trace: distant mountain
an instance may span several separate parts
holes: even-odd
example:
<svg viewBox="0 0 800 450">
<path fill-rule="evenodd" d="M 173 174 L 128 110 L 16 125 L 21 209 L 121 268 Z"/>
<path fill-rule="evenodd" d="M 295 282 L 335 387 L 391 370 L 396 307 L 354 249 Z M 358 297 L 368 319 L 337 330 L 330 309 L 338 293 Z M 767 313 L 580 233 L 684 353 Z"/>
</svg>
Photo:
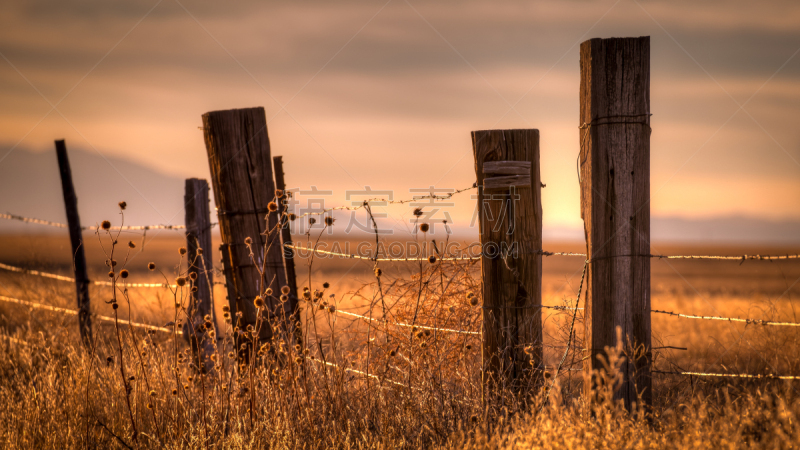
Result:
<svg viewBox="0 0 800 450">
<path fill-rule="evenodd" d="M 123 200 L 129 205 L 125 215 L 125 223 L 133 225 L 148 224 L 180 224 L 184 223 L 183 202 L 184 180 L 129 161 L 115 156 L 102 156 L 93 150 L 87 151 L 67 143 L 70 161 L 82 225 L 92 225 L 106 219 L 117 225 L 120 221 L 118 203 Z M 17 148 L 0 163 L 0 211 L 59 222 L 66 222 L 59 172 L 54 148 L 37 151 L 27 148 Z M 48 227 L 2 220 L 0 224 L 0 232 L 16 232 L 36 233 L 59 230 Z M 1 159 L 13 145 L 0 145 Z"/>
</svg>

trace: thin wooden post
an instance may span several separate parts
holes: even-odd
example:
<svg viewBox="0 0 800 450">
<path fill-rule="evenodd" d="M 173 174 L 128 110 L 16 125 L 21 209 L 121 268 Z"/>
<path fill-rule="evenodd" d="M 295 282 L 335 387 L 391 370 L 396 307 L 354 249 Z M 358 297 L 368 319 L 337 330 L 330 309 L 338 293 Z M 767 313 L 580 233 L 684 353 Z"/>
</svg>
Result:
<svg viewBox="0 0 800 450">
<path fill-rule="evenodd" d="M 298 311 L 298 296 L 296 275 L 294 257 L 295 253 L 293 249 L 287 247 L 293 245 L 291 234 L 290 224 L 291 222 L 286 215 L 286 200 L 289 199 L 291 194 L 287 192 L 282 162 L 282 156 L 274 156 L 273 160 L 276 188 L 282 191 L 284 195 L 278 205 L 278 213 L 280 218 L 281 228 L 281 240 L 283 244 L 282 249 L 287 278 L 287 284 L 290 290 L 288 305 L 292 315 L 291 315 L 295 331 L 295 339 L 299 341 L 302 340 L 302 332 L 301 328 L 296 326 L 299 322 Z"/>
<path fill-rule="evenodd" d="M 581 201 L 587 244 L 588 266 L 585 312 L 585 336 L 588 355 L 584 362 L 586 372 L 604 368 L 598 356 L 605 354 L 605 348 L 616 345 L 616 328 L 620 328 L 625 360 L 621 367 L 623 382 L 615 394 L 630 409 L 640 394 L 644 403 L 649 405 L 652 398 L 650 372 L 651 355 L 650 300 L 650 214 L 649 205 L 650 183 L 650 101 L 649 94 L 650 56 L 649 37 L 594 39 L 582 43 L 580 51 L 581 78 L 580 91 L 581 150 L 580 158 Z M 586 393 L 592 392 L 592 381 L 587 377 Z"/>
<path fill-rule="evenodd" d="M 187 319 L 183 326 L 184 337 L 193 350 L 194 361 L 202 361 L 207 373 L 213 373 L 214 363 L 209 357 L 215 352 L 214 343 L 208 332 L 215 328 L 216 323 L 215 319 L 213 299 L 213 270 L 211 253 L 206 250 L 211 250 L 211 232 L 209 188 L 207 180 L 192 178 L 185 181 L 185 216 L 189 280 L 193 279 Z M 212 328 L 208 329 L 205 324 L 204 316 L 210 316 Z"/>
<path fill-rule="evenodd" d="M 483 359 L 485 384 L 500 387 L 519 389 L 536 380 L 535 374 L 542 371 L 541 266 L 542 224 L 541 186 L 539 156 L 539 131 L 534 129 L 472 131 L 478 189 L 478 201 L 482 255 L 481 259 L 483 310 Z"/>
<path fill-rule="evenodd" d="M 76 283 L 77 305 L 79 312 L 79 331 L 84 345 L 90 346 L 92 341 L 92 326 L 89 293 L 89 281 L 87 272 L 80 220 L 77 205 L 77 198 L 72 180 L 71 169 L 64 140 L 56 140 L 55 145 L 69 230 L 73 259 L 73 264 Z"/>
<path fill-rule="evenodd" d="M 208 112 L 202 116 L 205 141 L 207 149 L 221 235 L 229 255 L 233 280 L 227 279 L 229 287 L 231 308 L 242 314 L 240 322 L 243 328 L 249 325 L 259 328 L 261 341 L 269 341 L 273 335 L 271 320 L 283 320 L 291 314 L 286 304 L 279 301 L 280 289 L 288 283 L 283 262 L 277 211 L 269 212 L 269 204 L 276 199 L 265 113 L 261 107 L 255 108 Z M 258 296 L 264 297 L 266 309 L 261 312 L 263 323 L 257 324 L 258 312 L 253 300 Z M 253 260 L 246 244 L 249 238 L 252 242 Z M 268 288 L 272 289 L 272 296 L 264 296 Z"/>
</svg>

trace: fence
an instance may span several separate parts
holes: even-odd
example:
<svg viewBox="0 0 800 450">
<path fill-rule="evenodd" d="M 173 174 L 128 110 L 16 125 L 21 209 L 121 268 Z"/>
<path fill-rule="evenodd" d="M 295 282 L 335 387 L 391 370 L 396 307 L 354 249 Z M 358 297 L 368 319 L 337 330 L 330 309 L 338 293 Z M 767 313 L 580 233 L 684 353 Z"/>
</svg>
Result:
<svg viewBox="0 0 800 450">
<path fill-rule="evenodd" d="M 629 406 L 643 390 L 645 404 L 650 402 L 651 373 L 672 375 L 756 379 L 798 379 L 792 375 L 727 374 L 678 371 L 652 371 L 651 314 L 663 314 L 684 319 L 735 322 L 749 325 L 798 327 L 800 323 L 699 315 L 651 309 L 650 300 L 650 259 L 675 259 L 735 261 L 772 261 L 800 259 L 800 255 L 667 255 L 650 253 L 649 202 L 650 162 L 649 38 L 588 40 L 581 45 L 581 97 L 578 165 L 582 212 L 587 238 L 587 253 L 553 252 L 542 249 L 542 212 L 538 130 L 488 130 L 472 132 L 477 181 L 471 186 L 443 195 L 418 196 L 400 201 L 373 197 L 357 205 L 336 207 L 295 215 L 281 199 L 285 181 L 280 157 L 271 158 L 264 108 L 209 112 L 202 117 L 222 242 L 221 260 L 231 314 L 241 314 L 243 326 L 257 324 L 263 310 L 297 324 L 298 298 L 291 258 L 298 251 L 373 262 L 383 302 L 379 262 L 436 262 L 481 261 L 482 329 L 457 329 L 413 322 L 390 321 L 385 314 L 378 318 L 344 310 L 337 313 L 386 330 L 389 326 L 480 337 L 482 344 L 482 374 L 496 374 L 483 380 L 487 386 L 501 379 L 513 385 L 533 369 L 544 369 L 542 309 L 572 311 L 566 346 L 549 346 L 564 349 L 549 390 L 562 370 L 570 349 L 584 351 L 584 372 L 604 371 L 597 360 L 605 348 L 615 346 L 617 328 L 628 345 L 624 380 L 617 395 Z M 295 245 L 284 231 L 291 220 L 328 216 L 336 211 L 365 211 L 374 229 L 377 247 L 379 236 L 371 205 L 447 200 L 470 189 L 477 189 L 482 248 L 478 255 L 439 254 L 423 257 L 398 257 L 345 253 Z M 192 269 L 210 288 L 192 295 L 188 325 L 200 311 L 211 311 L 211 256 L 199 250 L 210 245 L 209 231 L 215 224 L 210 221 L 206 198 L 187 210 L 186 226 L 172 225 L 101 227 L 109 231 L 165 229 L 187 230 L 187 246 L 201 265 Z M 542 257 L 583 257 L 583 272 L 573 307 L 542 304 Z M 2 301 L 79 316 L 84 340 L 90 331 L 91 317 L 106 322 L 109 317 L 88 315 L 88 281 L 82 256 L 76 259 L 75 278 L 2 264 L 0 269 L 77 284 L 78 310 L 51 307 L 21 299 L 0 296 Z M 80 231 L 101 231 L 98 227 L 82 227 L 79 222 L 64 142 L 56 142 L 69 224 L 4 214 L 0 218 L 69 229 L 75 255 L 81 250 Z M 579 349 L 573 344 L 578 311 L 584 311 L 586 349 Z M 197 200 L 197 193 L 209 191 L 187 182 L 187 205 Z M 259 328 L 260 339 L 267 342 L 280 331 L 270 325 Z M 122 284 L 127 288 L 177 288 L 167 283 Z M 178 333 L 177 329 L 127 322 L 131 326 Z M 271 289 L 286 286 L 289 292 L 280 304 Z M 349 372 L 372 379 L 375 374 L 344 367 Z M 236 343 L 243 360 L 252 350 Z M 118 286 L 117 282 L 93 281 L 94 286 Z M 298 327 L 291 326 L 294 338 L 303 343 Z M 329 367 L 333 362 L 310 358 Z M 517 252 L 504 251 L 516 245 Z"/>
</svg>

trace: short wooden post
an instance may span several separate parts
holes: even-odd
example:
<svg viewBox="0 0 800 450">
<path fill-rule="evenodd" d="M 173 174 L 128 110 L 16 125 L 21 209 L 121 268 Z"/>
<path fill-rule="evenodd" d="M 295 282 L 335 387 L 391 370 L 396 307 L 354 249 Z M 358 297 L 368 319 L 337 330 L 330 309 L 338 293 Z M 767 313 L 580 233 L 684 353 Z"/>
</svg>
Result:
<svg viewBox="0 0 800 450">
<path fill-rule="evenodd" d="M 481 259 L 483 310 L 483 360 L 485 384 L 517 389 L 536 379 L 532 376 L 542 370 L 541 269 L 542 227 L 541 185 L 539 159 L 539 131 L 534 129 L 472 131 L 478 189 L 478 201 L 482 255 Z"/>
<path fill-rule="evenodd" d="M 68 224 L 73 258 L 73 263 L 76 285 L 80 335 L 85 345 L 90 346 L 92 341 L 92 326 L 89 293 L 89 281 L 87 272 L 80 220 L 77 205 L 77 198 L 72 181 L 71 170 L 66 147 L 64 140 L 56 140 L 55 145 Z"/>
<path fill-rule="evenodd" d="M 265 297 L 266 307 L 261 316 L 265 320 L 260 326 L 260 340 L 265 341 L 272 339 L 273 331 L 269 322 L 274 319 L 282 320 L 291 314 L 286 304 L 279 301 L 280 290 L 287 282 L 282 253 L 277 212 L 270 212 L 268 208 L 275 196 L 270 149 L 264 108 L 253 108 L 208 112 L 202 116 L 205 141 L 207 149 L 221 235 L 230 259 L 232 277 L 225 281 L 229 286 L 231 308 L 242 313 L 241 326 L 257 325 L 258 312 L 253 300 L 258 296 L 264 297 L 268 287 L 272 289 L 272 295 Z M 245 243 L 248 238 L 252 241 L 253 260 Z"/>
<path fill-rule="evenodd" d="M 278 205 L 278 213 L 280 218 L 281 228 L 281 240 L 284 245 L 282 249 L 287 278 L 287 284 L 290 290 L 288 305 L 291 312 L 293 325 L 299 324 L 298 309 L 298 296 L 296 275 L 294 257 L 295 253 L 293 249 L 287 247 L 293 245 L 291 234 L 290 224 L 291 222 L 286 215 L 286 201 L 291 194 L 287 192 L 282 162 L 282 156 L 274 156 L 273 160 L 276 188 L 283 191 L 284 195 Z M 300 328 L 295 325 L 295 337 L 298 341 L 302 340 L 302 332 Z"/>
<path fill-rule="evenodd" d="M 208 333 L 209 329 L 205 328 L 205 316 L 211 316 L 212 330 L 216 323 L 214 316 L 213 293 L 213 271 L 211 250 L 211 233 L 209 188 L 207 180 L 192 178 L 185 181 L 185 216 L 187 247 L 188 267 L 190 278 L 196 278 L 192 282 L 192 292 L 187 312 L 188 317 L 183 326 L 184 337 L 194 351 L 194 361 L 203 361 L 203 366 L 208 374 L 213 372 L 214 364 L 210 357 L 215 351 L 214 343 Z"/>
<path fill-rule="evenodd" d="M 580 168 L 582 215 L 586 233 L 588 261 L 585 318 L 587 354 L 584 364 L 586 372 L 603 368 L 598 356 L 605 354 L 605 348 L 616 345 L 616 327 L 620 329 L 626 359 L 622 366 L 623 383 L 614 394 L 630 409 L 640 394 L 645 405 L 651 403 L 650 257 L 650 214 L 649 203 L 650 187 L 649 64 L 650 58 L 649 37 L 594 39 L 582 43 L 580 50 L 581 81 L 580 88 Z M 591 379 L 584 390 L 589 394 L 593 387 Z"/>
</svg>

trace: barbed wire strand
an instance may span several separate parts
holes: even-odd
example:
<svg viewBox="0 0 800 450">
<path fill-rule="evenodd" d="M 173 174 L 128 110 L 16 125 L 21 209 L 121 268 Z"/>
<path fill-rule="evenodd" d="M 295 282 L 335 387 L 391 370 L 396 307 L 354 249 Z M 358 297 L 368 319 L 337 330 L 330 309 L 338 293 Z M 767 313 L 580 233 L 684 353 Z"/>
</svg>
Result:
<svg viewBox="0 0 800 450">
<path fill-rule="evenodd" d="M 36 309 L 42 309 L 77 316 L 80 311 L 58 307 L 0 295 L 0 301 L 19 304 Z M 135 327 L 151 330 L 171 333 L 173 330 L 169 328 L 135 322 L 123 319 L 116 319 L 118 323 Z M 100 315 L 92 315 L 93 318 L 103 321 L 110 322 L 115 322 L 115 319 L 112 317 Z M 184 334 L 179 330 L 175 330 L 177 334 Z"/>
<path fill-rule="evenodd" d="M 800 380 L 800 376 L 780 375 L 776 375 L 768 374 L 764 375 L 752 374 L 717 373 L 692 372 L 674 371 L 663 371 L 653 370 L 652 373 L 671 375 L 693 376 L 704 377 L 740 378 L 751 379 L 770 379 L 793 380 Z"/>
<path fill-rule="evenodd" d="M 75 282 L 74 278 L 61 275 L 44 272 L 31 269 L 27 269 L 0 263 L 0 269 L 20 273 L 54 279 L 60 281 Z M 178 286 L 164 283 L 116 283 L 117 286 L 128 287 L 166 287 L 175 288 Z M 110 281 L 90 281 L 92 284 L 102 286 L 111 286 L 114 284 Z"/>
<path fill-rule="evenodd" d="M 382 324 L 389 324 L 402 327 L 415 328 L 427 330 L 462 334 L 479 335 L 482 333 L 475 331 L 470 331 L 446 328 L 442 328 L 420 325 L 412 325 L 400 322 L 389 322 L 374 318 L 372 318 L 358 314 L 336 309 L 337 314 L 342 314 L 362 319 L 368 321 L 378 322 Z"/>
<path fill-rule="evenodd" d="M 7 213 L 0 213 L 0 219 L 14 220 L 23 222 L 43 225 L 60 228 L 68 228 L 67 224 L 41 219 L 33 218 Z M 108 231 L 143 231 L 159 229 L 176 230 L 182 230 L 187 227 L 184 225 L 165 225 L 160 225 L 121 226 L 111 226 Z M 97 226 L 82 226 L 80 230 L 89 231 L 95 231 L 100 228 Z M 218 224 L 213 222 L 211 225 L 212 228 Z"/>
<path fill-rule="evenodd" d="M 757 319 L 751 319 L 731 318 L 715 316 L 706 316 L 683 314 L 669 311 L 655 310 L 650 310 L 653 313 L 663 314 L 678 317 L 690 319 L 711 320 L 733 322 L 740 322 L 748 324 L 752 324 L 768 326 L 791 326 L 796 327 L 800 326 L 800 323 L 788 322 L 780 322 Z"/>
<path fill-rule="evenodd" d="M 713 255 L 673 255 L 647 254 L 642 256 L 658 259 L 693 259 L 716 260 L 744 261 L 749 260 L 763 260 L 767 261 L 780 260 L 800 259 L 800 254 L 774 255 L 743 255 L 735 256 Z M 293 245 L 285 244 L 286 248 L 305 251 L 312 251 L 319 254 L 323 254 L 333 256 L 339 256 L 348 259 L 358 259 L 370 261 L 397 262 L 412 262 L 427 261 L 429 257 L 373 257 L 325 250 L 294 244 Z M 544 256 L 575 256 L 586 257 L 586 253 L 564 252 L 552 252 L 544 250 L 537 250 L 532 253 L 540 254 Z M 482 256 L 479 255 L 475 256 L 465 256 L 437 258 L 437 260 L 449 261 L 470 260 L 480 260 Z M 631 256 L 629 255 L 619 255 L 622 256 Z"/>
</svg>

